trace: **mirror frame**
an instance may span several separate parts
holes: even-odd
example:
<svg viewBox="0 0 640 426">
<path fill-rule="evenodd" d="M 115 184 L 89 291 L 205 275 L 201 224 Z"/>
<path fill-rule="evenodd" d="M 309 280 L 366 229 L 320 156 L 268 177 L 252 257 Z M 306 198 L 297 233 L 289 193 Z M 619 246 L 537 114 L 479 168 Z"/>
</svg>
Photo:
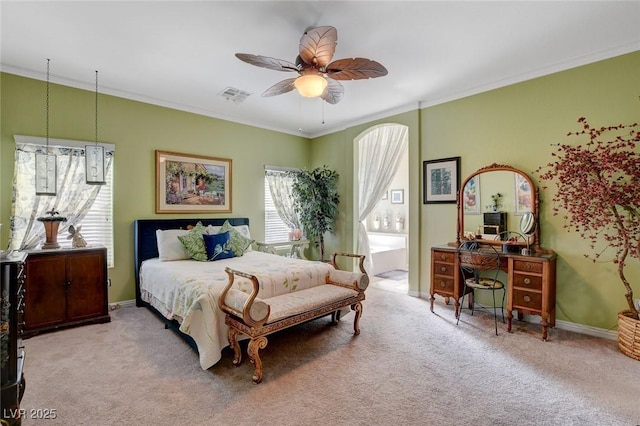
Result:
<svg viewBox="0 0 640 426">
<path fill-rule="evenodd" d="M 540 244 L 539 204 L 539 191 L 528 174 L 511 166 L 494 163 L 479 169 L 475 172 L 467 177 L 462 183 L 456 195 L 456 202 L 458 211 L 457 230 L 456 242 L 458 246 L 465 240 L 464 233 L 464 210 L 462 204 L 462 195 L 469 180 L 478 175 L 485 173 L 499 171 L 508 171 L 517 173 L 524 177 L 530 185 L 532 193 L 532 207 L 531 212 L 534 219 L 534 229 L 531 235 L 534 239 L 529 241 L 530 248 L 537 252 L 541 251 Z"/>
</svg>

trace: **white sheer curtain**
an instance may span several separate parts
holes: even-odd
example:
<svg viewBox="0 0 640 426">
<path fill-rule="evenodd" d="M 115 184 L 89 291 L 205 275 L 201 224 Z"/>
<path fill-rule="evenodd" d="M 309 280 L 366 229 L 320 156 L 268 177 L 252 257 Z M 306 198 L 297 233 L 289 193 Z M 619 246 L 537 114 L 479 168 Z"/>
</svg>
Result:
<svg viewBox="0 0 640 426">
<path fill-rule="evenodd" d="M 396 124 L 383 124 L 370 129 L 358 140 L 359 148 L 359 220 L 358 253 L 366 255 L 365 266 L 367 270 L 372 271 L 373 265 L 368 236 L 366 230 L 365 221 L 391 183 L 399 167 L 402 158 L 408 146 L 408 126 Z"/>
<path fill-rule="evenodd" d="M 283 222 L 292 229 L 302 229 L 299 218 L 293 207 L 292 187 L 294 178 L 288 174 L 286 169 L 265 168 L 265 174 L 276 210 Z"/>
<path fill-rule="evenodd" d="M 27 250 L 34 249 L 43 241 L 45 234 L 44 226 L 36 218 L 45 216 L 47 211 L 54 209 L 67 219 L 59 229 L 58 234 L 65 233 L 70 225 L 77 226 L 91 207 L 100 190 L 101 185 L 86 185 L 85 180 L 85 165 L 84 148 L 49 146 L 48 153 L 57 155 L 57 196 L 40 196 L 35 194 L 35 153 L 45 153 L 45 147 L 41 145 L 26 144 L 16 143 L 13 200 L 11 224 L 10 249 Z M 106 150 L 106 173 L 111 166 L 114 151 Z"/>
</svg>

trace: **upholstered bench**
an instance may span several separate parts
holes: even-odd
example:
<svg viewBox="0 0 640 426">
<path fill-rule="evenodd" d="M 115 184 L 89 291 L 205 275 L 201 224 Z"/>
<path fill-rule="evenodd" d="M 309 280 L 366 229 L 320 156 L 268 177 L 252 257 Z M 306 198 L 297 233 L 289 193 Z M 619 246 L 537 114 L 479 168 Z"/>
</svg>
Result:
<svg viewBox="0 0 640 426">
<path fill-rule="evenodd" d="M 229 268 L 225 268 L 230 280 L 218 300 L 219 307 L 226 313 L 225 323 L 228 327 L 228 340 L 234 351 L 233 366 L 241 365 L 242 357 L 238 337 L 242 334 L 250 338 L 247 351 L 250 361 L 256 366 L 252 379 L 255 384 L 262 382 L 263 368 L 258 351 L 265 348 L 268 342 L 266 336 L 273 333 L 304 322 L 330 314 L 334 323 L 338 321 L 340 309 L 349 307 L 355 311 L 354 328 L 354 335 L 360 334 L 359 323 L 362 312 L 362 302 L 365 298 L 364 292 L 370 281 L 363 265 L 365 256 L 345 253 L 334 253 L 332 257 L 333 270 L 326 276 L 325 284 L 264 299 L 256 298 L 260 287 L 258 277 Z M 360 272 L 354 272 L 339 270 L 335 260 L 339 256 L 344 256 L 358 258 Z M 247 278 L 254 284 L 251 294 L 232 288 L 235 276 Z"/>
</svg>

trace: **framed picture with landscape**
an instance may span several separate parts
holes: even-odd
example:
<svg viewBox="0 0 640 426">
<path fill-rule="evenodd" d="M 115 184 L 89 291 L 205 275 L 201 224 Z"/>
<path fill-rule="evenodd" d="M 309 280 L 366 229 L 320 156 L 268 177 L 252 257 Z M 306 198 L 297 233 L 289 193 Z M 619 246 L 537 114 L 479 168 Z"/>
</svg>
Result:
<svg viewBox="0 0 640 426">
<path fill-rule="evenodd" d="M 161 151 L 156 150 L 156 213 L 174 213 L 231 212 L 232 177 L 232 160 L 223 158 Z"/>
<path fill-rule="evenodd" d="M 452 157 L 443 159 L 423 161 L 423 204 L 436 203 L 456 203 L 456 199 L 460 184 L 460 177 L 459 173 L 460 161 L 460 157 Z"/>
</svg>

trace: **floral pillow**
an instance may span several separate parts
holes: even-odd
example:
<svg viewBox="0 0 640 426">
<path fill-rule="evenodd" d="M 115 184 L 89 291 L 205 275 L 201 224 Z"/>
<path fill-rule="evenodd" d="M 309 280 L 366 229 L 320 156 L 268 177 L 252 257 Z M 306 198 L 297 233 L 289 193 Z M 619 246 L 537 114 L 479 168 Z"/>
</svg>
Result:
<svg viewBox="0 0 640 426">
<path fill-rule="evenodd" d="M 206 232 L 206 228 L 199 221 L 195 227 L 186 234 L 178 237 L 188 255 L 194 260 L 203 261 L 207 261 L 207 254 L 203 236 Z"/>
<path fill-rule="evenodd" d="M 225 222 L 220 229 L 220 232 L 229 232 L 231 249 L 236 257 L 242 256 L 249 248 L 254 241 L 254 240 L 246 237 L 232 226 L 229 221 L 225 221 Z"/>
<path fill-rule="evenodd" d="M 206 234 L 203 236 L 206 249 L 207 259 L 209 261 L 214 261 L 229 258 L 233 258 L 234 254 L 231 248 L 229 233 L 228 231 L 212 235 Z"/>
</svg>

